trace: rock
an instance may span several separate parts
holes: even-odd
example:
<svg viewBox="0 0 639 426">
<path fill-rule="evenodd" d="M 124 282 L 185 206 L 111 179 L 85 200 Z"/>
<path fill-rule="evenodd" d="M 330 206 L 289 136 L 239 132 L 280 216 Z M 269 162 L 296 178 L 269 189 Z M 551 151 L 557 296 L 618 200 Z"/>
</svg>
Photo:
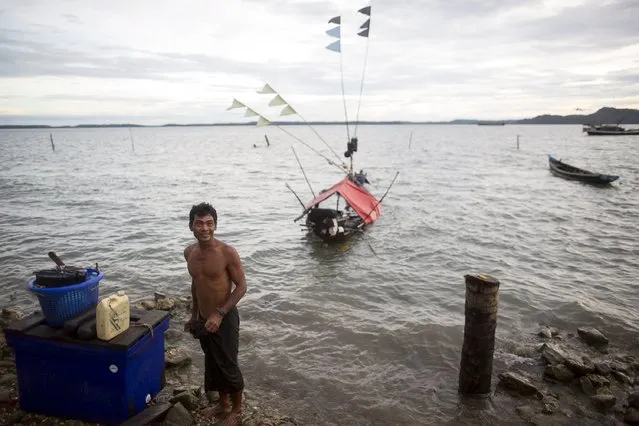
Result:
<svg viewBox="0 0 639 426">
<path fill-rule="evenodd" d="M 622 372 L 620 371 L 613 370 L 612 372 L 612 376 L 620 383 L 632 385 L 633 384 L 633 380 Z"/>
<path fill-rule="evenodd" d="M 544 372 L 544 376 L 552 378 L 564 383 L 568 383 L 572 381 L 575 377 L 574 373 L 563 364 L 557 364 L 555 365 L 550 365 L 546 366 L 546 368 Z"/>
<path fill-rule="evenodd" d="M 534 415 L 534 410 L 531 406 L 527 405 L 522 405 L 524 406 L 520 406 L 516 407 L 515 412 L 521 417 L 525 420 L 527 420 L 531 419 Z"/>
<path fill-rule="evenodd" d="M 6 385 L 14 383 L 17 381 L 17 376 L 11 372 L 0 377 L 0 386 L 2 385 Z"/>
<path fill-rule="evenodd" d="M 178 401 L 168 412 L 165 419 L 163 423 L 164 426 L 186 426 L 194 424 L 194 419 L 187 409 Z"/>
<path fill-rule="evenodd" d="M 590 397 L 592 404 L 599 410 L 604 412 L 608 411 L 613 408 L 616 403 L 616 396 L 609 394 L 598 394 Z"/>
<path fill-rule="evenodd" d="M 199 402 L 197 397 L 193 393 L 189 391 L 185 391 L 174 396 L 168 401 L 173 404 L 178 402 L 182 404 L 186 409 L 190 411 L 194 411 L 199 406 Z"/>
<path fill-rule="evenodd" d="M 596 362 L 595 365 L 595 372 L 598 374 L 606 376 L 611 374 L 611 369 L 608 363 L 606 362 Z"/>
<path fill-rule="evenodd" d="M 548 327 L 553 337 L 555 337 L 559 335 L 560 331 L 555 327 Z"/>
<path fill-rule="evenodd" d="M 584 356 L 580 360 L 572 356 L 568 356 L 565 360 L 565 364 L 570 370 L 574 372 L 577 377 L 592 373 L 596 370 L 593 362 L 588 358 Z"/>
<path fill-rule="evenodd" d="M 551 344 L 544 344 L 542 348 L 542 359 L 548 363 L 552 365 L 557 364 L 564 363 L 566 356 L 566 354 L 562 351 L 555 345 Z"/>
<path fill-rule="evenodd" d="M 638 409 L 631 407 L 625 412 L 624 419 L 625 423 L 631 425 L 639 425 L 639 409 Z"/>
<path fill-rule="evenodd" d="M 635 390 L 629 394 L 627 398 L 628 400 L 628 405 L 637 409 L 639 409 L 639 390 Z"/>
<path fill-rule="evenodd" d="M 166 298 L 156 301 L 156 309 L 162 310 L 169 311 L 173 310 L 176 306 L 176 302 L 175 299 L 171 298 Z"/>
<path fill-rule="evenodd" d="M 10 390 L 5 388 L 0 388 L 0 404 L 7 403 L 11 402 L 12 398 L 12 394 Z"/>
<path fill-rule="evenodd" d="M 156 308 L 156 303 L 155 301 L 145 300 L 140 303 L 140 305 L 143 309 L 148 310 L 152 310 Z"/>
<path fill-rule="evenodd" d="M 541 327 L 538 333 L 539 338 L 540 337 L 544 337 L 548 339 L 552 339 L 553 336 L 551 331 L 548 327 L 544 326 L 542 327 Z"/>
<path fill-rule="evenodd" d="M 543 397 L 542 402 L 542 413 L 547 414 L 552 414 L 558 411 L 559 409 L 559 402 L 557 398 L 547 395 Z"/>
<path fill-rule="evenodd" d="M 500 380 L 500 384 L 505 388 L 519 393 L 523 395 L 535 395 L 539 392 L 537 388 L 531 383 L 529 379 L 522 375 L 518 373 L 512 372 L 508 372 L 504 373 L 500 373 L 498 376 Z"/>
<path fill-rule="evenodd" d="M 7 424 L 9 425 L 13 425 L 21 423 L 22 419 L 23 419 L 26 413 L 20 410 L 17 411 L 11 414 L 7 420 Z"/>
<path fill-rule="evenodd" d="M 214 403 L 218 401 L 219 399 L 219 393 L 214 391 L 210 391 L 205 394 L 205 396 L 209 403 Z"/>
<path fill-rule="evenodd" d="M 174 329 L 168 329 L 165 333 L 165 339 L 168 341 L 172 341 L 179 340 L 181 336 L 182 338 L 183 332 L 178 331 Z"/>
<path fill-rule="evenodd" d="M 632 376 L 633 372 L 633 368 L 629 365 L 621 362 L 613 362 L 609 365 L 613 371 L 618 371 L 626 375 L 627 376 Z"/>
<path fill-rule="evenodd" d="M 588 344 L 592 346 L 603 346 L 608 345 L 609 341 L 607 337 L 603 335 L 600 331 L 594 328 L 590 327 L 584 327 L 582 328 L 578 328 L 578 335 Z"/>
<path fill-rule="evenodd" d="M 192 358 L 186 355 L 176 348 L 166 350 L 165 357 L 165 364 L 166 368 L 179 368 L 189 366 L 192 362 Z"/>
<path fill-rule="evenodd" d="M 579 380 L 580 386 L 584 394 L 591 396 L 596 394 L 597 393 L 594 386 L 590 380 L 587 376 L 582 376 Z"/>
<path fill-rule="evenodd" d="M 162 293 L 158 292 L 154 292 L 154 299 L 156 302 L 163 299 L 166 299 L 166 295 Z"/>
</svg>

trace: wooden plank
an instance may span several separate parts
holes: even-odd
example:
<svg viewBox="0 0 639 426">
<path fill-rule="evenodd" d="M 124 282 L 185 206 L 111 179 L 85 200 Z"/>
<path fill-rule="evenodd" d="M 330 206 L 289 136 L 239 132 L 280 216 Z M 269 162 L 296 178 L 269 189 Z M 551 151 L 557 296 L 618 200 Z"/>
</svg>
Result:
<svg viewBox="0 0 639 426">
<path fill-rule="evenodd" d="M 14 321 L 6 326 L 4 329 L 4 333 L 24 333 L 36 326 L 44 322 L 44 317 L 41 313 L 37 312 L 29 315 L 21 319 Z"/>
<path fill-rule="evenodd" d="M 146 408 L 146 409 L 122 423 L 118 426 L 144 426 L 156 420 L 169 411 L 172 406 L 172 404 L 168 402 L 164 402 Z"/>
<path fill-rule="evenodd" d="M 74 336 L 69 336 L 63 328 L 52 328 L 42 322 L 31 328 L 25 334 L 25 336 L 37 338 L 87 346 L 94 346 L 107 347 L 113 349 L 126 349 L 132 345 L 145 335 L 150 333 L 150 327 L 155 327 L 170 315 L 168 311 L 155 310 L 143 312 L 136 311 L 136 320 L 131 319 L 129 329 L 109 341 L 103 341 L 97 338 L 89 340 L 82 340 Z"/>
</svg>

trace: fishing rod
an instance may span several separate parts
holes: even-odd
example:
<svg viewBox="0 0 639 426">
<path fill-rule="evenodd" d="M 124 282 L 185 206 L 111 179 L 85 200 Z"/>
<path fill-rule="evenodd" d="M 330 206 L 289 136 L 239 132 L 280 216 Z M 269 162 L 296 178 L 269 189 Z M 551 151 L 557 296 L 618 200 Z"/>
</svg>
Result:
<svg viewBox="0 0 639 426">
<path fill-rule="evenodd" d="M 357 227 L 359 228 L 363 227 L 365 223 L 366 219 L 368 219 L 372 213 L 379 206 L 390 190 L 400 172 L 398 171 L 397 171 L 395 176 L 391 182 L 391 183 L 386 191 L 379 201 L 377 202 L 373 208 L 363 220 L 363 222 Z"/>
<path fill-rule="evenodd" d="M 297 155 L 293 146 L 291 146 L 291 150 L 292 149 L 299 166 L 305 179 L 313 196 L 314 199 L 316 196 L 308 179 L 300 161 Z"/>
</svg>

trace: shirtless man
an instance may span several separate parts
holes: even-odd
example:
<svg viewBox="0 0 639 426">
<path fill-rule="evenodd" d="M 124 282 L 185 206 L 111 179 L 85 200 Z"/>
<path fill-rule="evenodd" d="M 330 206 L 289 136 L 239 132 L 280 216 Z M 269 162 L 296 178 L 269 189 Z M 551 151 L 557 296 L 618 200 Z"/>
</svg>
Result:
<svg viewBox="0 0 639 426">
<path fill-rule="evenodd" d="M 242 396 L 244 385 L 243 377 L 238 365 L 239 329 L 240 319 L 236 305 L 245 294 L 247 289 L 244 271 L 237 250 L 213 237 L 217 226 L 217 212 L 209 203 L 202 203 L 192 207 L 189 217 L 189 227 L 198 242 L 185 248 L 184 255 L 192 281 L 191 288 L 193 303 L 191 319 L 184 326 L 185 331 L 189 331 L 199 340 L 205 356 L 205 392 L 218 391 L 220 408 L 213 414 L 225 416 L 225 424 L 235 424 L 241 422 Z"/>
</svg>

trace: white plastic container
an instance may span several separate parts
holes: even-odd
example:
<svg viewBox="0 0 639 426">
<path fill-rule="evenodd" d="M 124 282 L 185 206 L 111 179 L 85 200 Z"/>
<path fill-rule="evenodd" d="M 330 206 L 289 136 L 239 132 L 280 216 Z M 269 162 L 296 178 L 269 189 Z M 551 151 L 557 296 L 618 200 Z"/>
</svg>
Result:
<svg viewBox="0 0 639 426">
<path fill-rule="evenodd" d="M 116 293 L 99 301 L 96 308 L 96 330 L 98 339 L 107 341 L 112 339 L 128 329 L 130 324 L 130 310 L 129 299 L 123 290 Z"/>
</svg>

